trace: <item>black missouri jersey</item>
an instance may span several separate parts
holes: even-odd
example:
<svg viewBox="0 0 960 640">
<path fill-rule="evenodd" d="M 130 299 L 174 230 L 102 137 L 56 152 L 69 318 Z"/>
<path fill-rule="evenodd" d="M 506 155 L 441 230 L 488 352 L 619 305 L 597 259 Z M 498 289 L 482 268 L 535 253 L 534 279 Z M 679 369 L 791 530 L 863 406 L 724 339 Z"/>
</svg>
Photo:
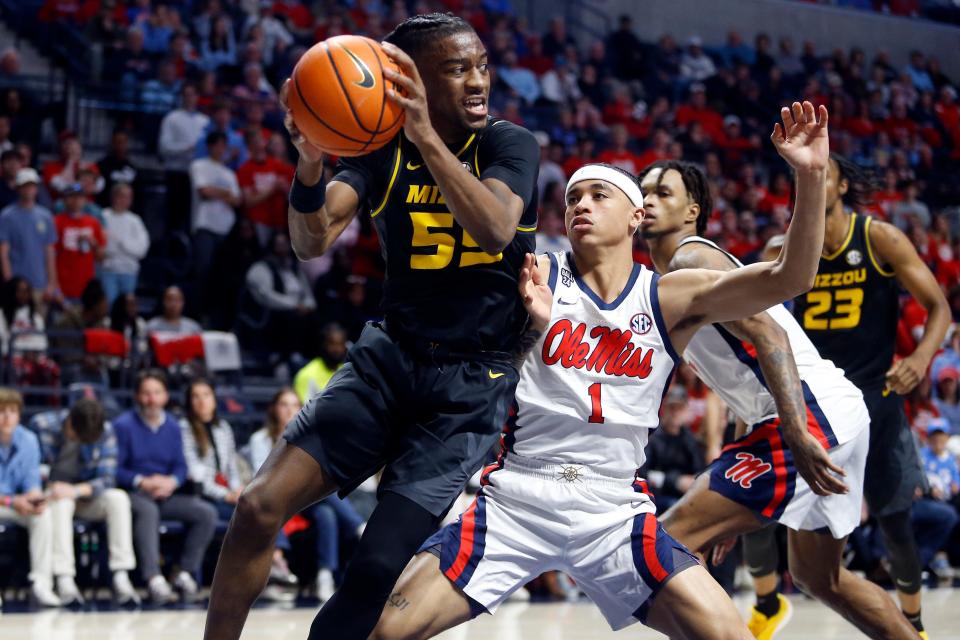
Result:
<svg viewBox="0 0 960 640">
<path fill-rule="evenodd" d="M 833 361 L 835 365 L 844 370 L 846 377 L 862 389 L 873 389 L 885 385 L 885 374 L 891 365 L 894 353 L 899 307 L 899 287 L 892 270 L 878 262 L 869 241 L 870 217 L 852 214 L 848 233 L 842 246 L 832 255 L 821 257 L 813 289 L 795 299 L 794 314 L 822 356 Z"/>
<path fill-rule="evenodd" d="M 537 180 L 539 165 L 539 146 L 530 131 L 509 122 L 490 118 L 486 126 L 449 150 L 460 160 L 464 170 L 482 179 L 494 178 L 503 182 L 523 200 L 524 209 L 513 240 L 499 255 L 486 254 L 456 220 L 416 147 L 401 133 L 385 147 L 364 157 L 341 159 L 334 179 L 350 184 L 360 196 L 362 212 L 370 212 L 377 230 L 387 267 L 383 306 L 388 328 L 466 350 L 513 351 L 527 318 L 517 291 L 519 270 L 525 254 L 534 251 L 537 220 Z"/>
</svg>

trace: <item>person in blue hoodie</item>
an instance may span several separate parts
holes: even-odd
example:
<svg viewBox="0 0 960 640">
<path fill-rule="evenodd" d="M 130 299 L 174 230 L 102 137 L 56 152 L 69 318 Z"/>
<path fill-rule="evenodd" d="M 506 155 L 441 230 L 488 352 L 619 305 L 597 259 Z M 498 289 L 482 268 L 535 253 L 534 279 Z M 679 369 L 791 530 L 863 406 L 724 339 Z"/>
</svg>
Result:
<svg viewBox="0 0 960 640">
<path fill-rule="evenodd" d="M 157 370 L 145 370 L 138 375 L 135 390 L 135 408 L 121 415 L 114 421 L 117 443 L 117 485 L 129 491 L 134 515 L 134 539 L 142 575 L 147 584 L 151 600 L 164 605 L 176 599 L 176 595 L 159 568 L 159 527 L 161 519 L 182 521 L 187 529 L 180 561 L 180 570 L 173 583 L 187 602 L 196 599 L 198 591 L 196 578 L 199 574 L 205 552 L 214 535 L 218 517 L 216 509 L 198 496 L 179 491 L 187 480 L 187 470 L 180 428 L 176 418 L 165 411 L 169 397 L 165 375 Z"/>
</svg>

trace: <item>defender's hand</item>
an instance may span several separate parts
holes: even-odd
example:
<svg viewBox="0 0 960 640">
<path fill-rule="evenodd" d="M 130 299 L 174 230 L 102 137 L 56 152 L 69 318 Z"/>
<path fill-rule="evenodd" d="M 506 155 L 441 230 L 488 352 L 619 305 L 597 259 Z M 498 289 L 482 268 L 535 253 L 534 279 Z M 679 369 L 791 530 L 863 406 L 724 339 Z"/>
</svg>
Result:
<svg viewBox="0 0 960 640">
<path fill-rule="evenodd" d="M 533 327 L 541 332 L 545 330 L 549 322 L 551 313 L 553 294 L 546 280 L 540 272 L 538 268 L 536 256 L 529 252 L 525 257 L 519 278 L 519 291 L 525 307 L 531 318 Z"/>
<path fill-rule="evenodd" d="M 719 542 L 715 545 L 710 552 L 710 563 L 714 566 L 718 566 L 722 564 L 730 552 L 735 546 L 738 538 L 736 536 Z"/>
<path fill-rule="evenodd" d="M 896 362 L 886 373 L 886 388 L 900 395 L 905 395 L 914 389 L 920 382 L 926 374 L 928 362 L 915 353 Z"/>
<path fill-rule="evenodd" d="M 833 463 L 827 452 L 816 438 L 808 432 L 797 442 L 787 442 L 794 459 L 794 466 L 816 495 L 823 496 L 831 494 L 848 494 L 848 488 L 841 478 L 846 476 L 845 471 Z"/>
<path fill-rule="evenodd" d="M 782 125 L 776 122 L 771 139 L 779 154 L 797 171 L 825 171 L 829 162 L 828 111 L 822 104 L 816 112 L 812 103 L 805 101 L 802 105 L 798 102 L 794 102 L 791 108 L 781 108 Z"/>
<path fill-rule="evenodd" d="M 322 171 L 323 150 L 308 141 L 304 135 L 299 130 L 294 122 L 291 109 L 288 105 L 287 97 L 292 85 L 291 80 L 288 78 L 282 85 L 279 95 L 279 100 L 285 114 L 284 119 L 284 124 L 291 138 L 291 141 L 296 148 L 302 160 L 312 164 L 319 164 Z"/>
<path fill-rule="evenodd" d="M 414 62 L 404 51 L 390 43 L 382 43 L 383 50 L 398 66 L 402 72 L 401 74 L 390 68 L 383 68 L 384 77 L 402 90 L 402 94 L 395 89 L 388 89 L 387 94 L 388 99 L 402 107 L 405 111 L 404 133 L 411 142 L 418 146 L 430 136 L 435 134 L 431 124 L 425 87 Z"/>
</svg>

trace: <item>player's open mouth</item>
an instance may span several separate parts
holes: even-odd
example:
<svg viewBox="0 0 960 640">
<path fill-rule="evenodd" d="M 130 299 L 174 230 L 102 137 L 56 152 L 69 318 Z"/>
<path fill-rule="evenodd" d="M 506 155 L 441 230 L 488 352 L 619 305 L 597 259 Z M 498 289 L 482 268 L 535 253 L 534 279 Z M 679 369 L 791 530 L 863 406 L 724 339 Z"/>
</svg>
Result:
<svg viewBox="0 0 960 640">
<path fill-rule="evenodd" d="M 463 101 L 463 105 L 468 112 L 477 116 L 485 116 L 487 113 L 487 105 L 486 100 L 482 97 L 470 97 Z"/>
<path fill-rule="evenodd" d="M 582 231 L 587 229 L 593 226 L 592 222 L 587 216 L 583 215 L 578 215 L 571 220 L 570 227 L 571 231 Z"/>
</svg>

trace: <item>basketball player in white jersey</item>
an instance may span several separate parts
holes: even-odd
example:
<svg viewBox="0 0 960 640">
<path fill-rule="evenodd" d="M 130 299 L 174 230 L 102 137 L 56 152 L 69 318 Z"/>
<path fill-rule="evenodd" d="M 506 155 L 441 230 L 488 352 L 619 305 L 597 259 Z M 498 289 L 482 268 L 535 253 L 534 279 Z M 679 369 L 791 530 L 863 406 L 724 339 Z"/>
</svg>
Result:
<svg viewBox="0 0 960 640">
<path fill-rule="evenodd" d="M 535 257 L 528 254 L 519 287 L 531 320 L 534 348 L 523 363 L 516 397 L 517 415 L 505 431 L 500 460 L 486 469 L 478 497 L 458 521 L 430 539 L 402 576 L 372 637 L 379 639 L 429 638 L 482 612 L 493 612 L 511 593 L 547 569 L 566 571 L 600 608 L 611 627 L 617 630 L 639 620 L 674 638 L 751 639 L 728 597 L 693 556 L 659 527 L 653 503 L 635 469 L 642 465 L 649 431 L 657 426 L 660 403 L 684 348 L 700 327 L 753 314 L 808 288 L 821 249 L 828 145 L 826 108 L 797 103 L 783 111 L 771 137 L 777 149 L 798 173 L 798 195 L 794 222 L 779 260 L 730 271 L 686 270 L 660 277 L 632 262 L 632 237 L 644 219 L 643 197 L 635 177 L 608 165 L 588 165 L 574 173 L 567 186 L 565 222 L 574 252 Z"/>
<path fill-rule="evenodd" d="M 869 445 L 869 416 L 860 391 L 829 360 L 824 360 L 789 312 L 779 304 L 751 318 L 703 326 L 689 342 L 683 357 L 748 427 L 697 480 L 687 494 L 660 519 L 666 531 L 694 551 L 705 552 L 717 541 L 760 528 L 765 522 L 778 521 L 789 527 L 789 557 L 791 574 L 800 586 L 845 617 L 872 638 L 918 638 L 917 633 L 884 590 L 844 569 L 841 562 L 846 538 L 860 523 L 865 461 Z M 709 269 L 728 273 L 742 266 L 738 260 L 701 236 L 712 207 L 705 175 L 691 163 L 666 161 L 652 164 L 640 175 L 646 213 L 641 228 L 658 272 L 673 275 L 687 269 Z M 773 615 L 758 611 L 749 625 L 757 637 L 767 639 L 786 622 L 787 606 L 773 591 Z"/>
</svg>

